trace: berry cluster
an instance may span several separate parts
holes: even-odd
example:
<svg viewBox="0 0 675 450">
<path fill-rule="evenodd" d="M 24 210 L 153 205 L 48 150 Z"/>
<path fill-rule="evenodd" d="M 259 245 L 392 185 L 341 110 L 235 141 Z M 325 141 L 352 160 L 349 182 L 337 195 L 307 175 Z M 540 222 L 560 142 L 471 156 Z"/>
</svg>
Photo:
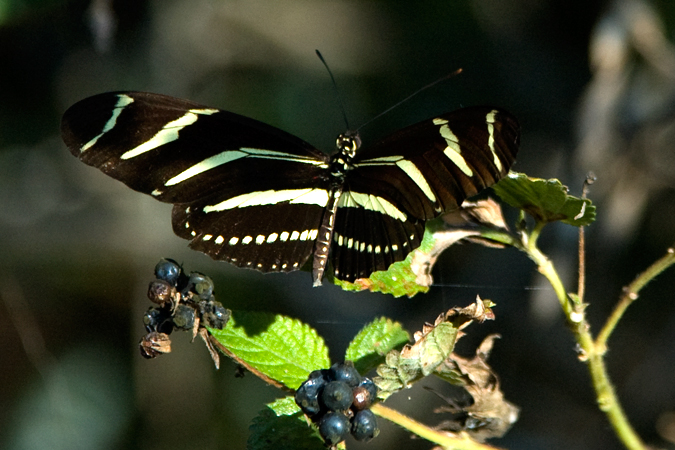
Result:
<svg viewBox="0 0 675 450">
<path fill-rule="evenodd" d="M 174 329 L 183 330 L 192 330 L 194 337 L 200 328 L 206 326 L 213 328 L 222 329 L 229 319 L 230 313 L 213 296 L 214 285 L 212 280 L 207 276 L 197 272 L 186 275 L 179 264 L 170 259 L 162 259 L 155 267 L 156 280 L 151 282 L 148 289 L 148 298 L 157 305 L 148 309 L 142 318 L 148 334 L 141 339 L 140 346 L 141 354 L 147 358 L 153 358 L 163 353 L 171 352 L 169 335 Z"/>
<path fill-rule="evenodd" d="M 316 424 L 322 437 L 327 444 L 334 445 L 344 440 L 350 432 L 355 439 L 366 441 L 376 436 L 379 432 L 375 415 L 368 409 L 377 396 L 377 389 L 371 379 L 360 375 L 351 362 L 342 363 L 336 363 L 329 369 L 318 370 L 311 372 L 308 378 L 298 389 L 295 396 L 295 401 L 302 410 Z"/>
</svg>

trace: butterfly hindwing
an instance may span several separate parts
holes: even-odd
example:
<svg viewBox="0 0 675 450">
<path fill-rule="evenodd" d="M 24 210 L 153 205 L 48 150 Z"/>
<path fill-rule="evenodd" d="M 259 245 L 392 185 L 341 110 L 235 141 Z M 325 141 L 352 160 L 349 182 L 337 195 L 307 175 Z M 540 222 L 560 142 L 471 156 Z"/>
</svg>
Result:
<svg viewBox="0 0 675 450">
<path fill-rule="evenodd" d="M 289 205 L 289 200 L 281 203 L 256 205 L 226 209 L 213 208 L 212 204 L 175 205 L 172 217 L 175 234 L 191 241 L 189 247 L 203 252 L 215 259 L 227 261 L 238 266 L 259 270 L 265 272 L 292 271 L 302 267 L 312 254 L 324 207 L 316 204 L 304 203 L 296 203 Z"/>
<path fill-rule="evenodd" d="M 338 210 L 332 245 L 332 261 L 336 278 L 352 282 L 359 278 L 368 278 L 372 272 L 386 270 L 393 263 L 403 260 L 411 250 L 419 247 L 424 231 L 424 222 L 418 221 L 402 220 L 393 216 L 359 206 L 355 206 L 354 200 L 344 200 L 353 194 L 349 192 L 344 192 Z"/>
</svg>

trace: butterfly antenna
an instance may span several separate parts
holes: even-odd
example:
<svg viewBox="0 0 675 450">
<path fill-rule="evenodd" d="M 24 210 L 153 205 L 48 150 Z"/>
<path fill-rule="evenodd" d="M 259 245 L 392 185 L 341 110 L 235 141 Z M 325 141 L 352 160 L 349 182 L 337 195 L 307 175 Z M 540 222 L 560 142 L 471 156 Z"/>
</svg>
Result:
<svg viewBox="0 0 675 450">
<path fill-rule="evenodd" d="M 369 120 L 358 128 L 357 131 L 394 109 L 412 98 L 422 92 L 452 77 L 461 73 L 463 69 L 460 68 L 446 75 L 423 87 L 417 90 L 405 98 L 399 101 L 390 107 Z"/>
<path fill-rule="evenodd" d="M 328 72 L 335 90 L 340 106 L 346 126 L 346 130 L 351 130 L 350 129 L 343 101 L 335 79 L 333 74 L 324 58 L 318 49 L 315 50 L 317 55 L 325 67 Z"/>
</svg>

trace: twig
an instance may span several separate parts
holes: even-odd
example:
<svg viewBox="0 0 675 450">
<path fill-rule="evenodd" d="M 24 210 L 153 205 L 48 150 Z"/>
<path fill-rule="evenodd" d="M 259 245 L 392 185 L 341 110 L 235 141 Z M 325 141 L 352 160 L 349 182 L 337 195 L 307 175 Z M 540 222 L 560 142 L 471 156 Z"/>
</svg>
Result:
<svg viewBox="0 0 675 450">
<path fill-rule="evenodd" d="M 578 254 L 579 263 L 578 272 L 578 290 L 577 288 L 578 303 L 582 304 L 583 302 L 585 291 L 585 228 L 582 226 L 579 227 L 579 247 Z M 591 185 L 595 182 L 596 178 L 593 172 L 589 172 L 583 184 L 581 198 L 586 199 Z"/>
<path fill-rule="evenodd" d="M 624 293 L 619 302 L 601 330 L 596 340 L 595 345 L 598 351 L 604 353 L 606 349 L 607 342 L 614 329 L 628 307 L 636 300 L 641 289 L 658 275 L 672 265 L 675 264 L 675 249 L 671 246 L 665 255 L 654 263 L 646 270 L 636 277 L 634 281 L 624 288 Z"/>
<path fill-rule="evenodd" d="M 474 441 L 466 433 L 455 433 L 435 430 L 395 410 L 389 408 L 380 403 L 376 403 L 371 408 L 373 413 L 394 423 L 431 442 L 438 444 L 444 449 L 463 450 L 497 450 L 497 447 L 492 446 Z"/>
</svg>

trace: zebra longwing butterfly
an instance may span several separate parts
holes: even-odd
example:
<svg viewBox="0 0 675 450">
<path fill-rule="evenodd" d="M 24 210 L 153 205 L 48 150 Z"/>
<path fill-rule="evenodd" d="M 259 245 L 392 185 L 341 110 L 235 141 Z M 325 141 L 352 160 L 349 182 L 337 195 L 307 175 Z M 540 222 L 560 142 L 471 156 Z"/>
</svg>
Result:
<svg viewBox="0 0 675 450">
<path fill-rule="evenodd" d="M 65 112 L 61 126 L 63 140 L 77 158 L 130 186 L 161 201 L 174 204 L 172 215 L 174 233 L 190 241 L 190 247 L 217 259 L 264 272 L 287 272 L 299 269 L 312 257 L 314 286 L 320 285 L 330 255 L 335 277 L 350 282 L 391 266 L 420 245 L 425 222 L 461 205 L 462 201 L 498 181 L 509 171 L 517 153 L 520 129 L 515 118 L 501 109 L 489 107 L 470 107 L 447 113 L 403 129 L 360 151 L 359 134 L 347 132 L 337 138 L 337 150 L 331 157 L 296 137 L 269 125 L 233 113 L 158 94 L 138 92 L 102 93 L 78 102 Z"/>
</svg>

